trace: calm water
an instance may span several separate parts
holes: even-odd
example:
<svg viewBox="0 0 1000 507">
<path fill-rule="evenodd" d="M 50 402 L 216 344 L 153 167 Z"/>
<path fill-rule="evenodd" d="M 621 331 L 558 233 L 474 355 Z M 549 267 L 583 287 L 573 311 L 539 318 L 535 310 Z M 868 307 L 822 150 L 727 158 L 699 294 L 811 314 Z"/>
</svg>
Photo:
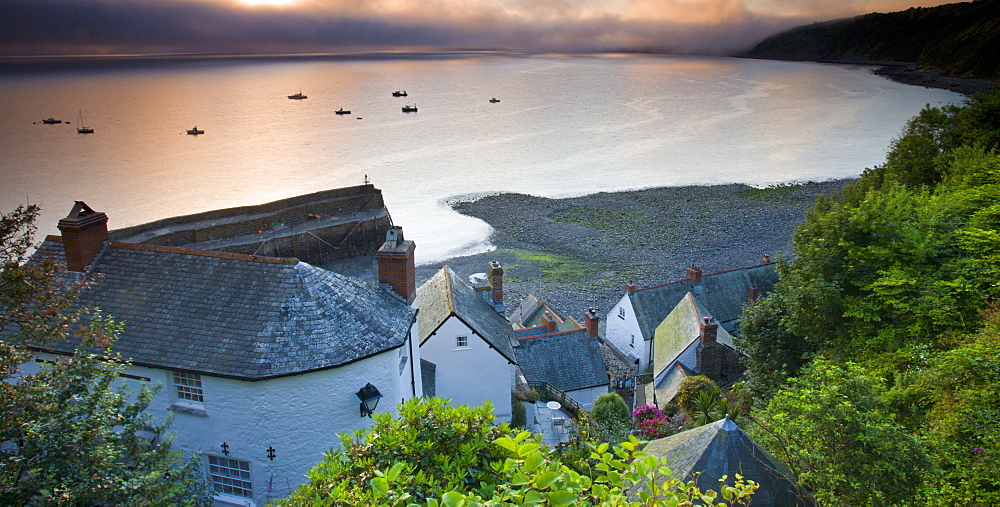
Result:
<svg viewBox="0 0 1000 507">
<path fill-rule="evenodd" d="M 888 143 L 923 105 L 961 101 L 956 93 L 901 85 L 871 75 L 868 69 L 846 66 L 715 58 L 627 56 L 569 57 L 547 55 L 451 57 L 320 61 L 227 61 L 2 73 L 0 79 L 0 208 L 6 212 L 22 202 L 36 202 L 44 207 L 39 234 L 57 233 L 56 223 L 77 199 L 109 214 L 112 229 L 212 209 L 267 202 L 318 190 L 360 184 L 366 174 L 383 193 L 394 220 L 417 245 L 418 263 L 487 248 L 488 225 L 450 211 L 447 199 L 503 190 L 557 197 L 647 187 L 738 182 L 756 185 L 857 176 L 866 167 L 882 163 Z M 93 135 L 75 133 L 79 108 Z M 41 125 L 48 116 L 70 121 L 74 125 Z M 310 98 L 299 102 L 285 97 L 300 90 Z M 207 132 L 200 136 L 185 135 L 184 130 L 197 126 Z M 401 113 L 406 102 L 417 105 L 418 113 Z M 407 98 L 390 97 L 395 89 L 406 89 Z M 353 111 L 349 116 L 333 114 L 340 107 Z"/>
</svg>

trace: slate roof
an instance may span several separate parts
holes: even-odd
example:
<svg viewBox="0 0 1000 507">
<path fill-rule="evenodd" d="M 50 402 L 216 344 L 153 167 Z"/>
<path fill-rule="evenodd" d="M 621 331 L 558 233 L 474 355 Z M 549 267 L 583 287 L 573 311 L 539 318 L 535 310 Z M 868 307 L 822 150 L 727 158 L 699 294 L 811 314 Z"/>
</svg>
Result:
<svg viewBox="0 0 1000 507">
<path fill-rule="evenodd" d="M 698 339 L 700 331 L 699 324 L 704 317 L 713 317 L 692 293 L 688 293 L 677 303 L 671 311 L 655 330 L 653 347 L 654 351 L 653 363 L 655 376 L 659 377 L 688 347 Z M 732 348 L 732 337 L 725 329 L 720 326 L 717 331 L 716 341 Z"/>
<path fill-rule="evenodd" d="M 518 346 L 515 350 L 519 367 L 527 381 L 544 381 L 563 391 L 570 391 L 608 385 L 609 380 L 600 346 L 596 340 L 590 337 L 586 329 L 548 334 L 534 334 L 539 328 L 543 333 L 545 329 L 536 327 L 517 331 L 520 337 L 523 330 L 524 338 L 518 340 Z"/>
<path fill-rule="evenodd" d="M 559 316 L 557 312 L 546 303 L 544 303 L 531 294 L 528 294 L 518 307 L 511 315 L 508 320 L 516 329 L 543 326 L 543 317 L 546 312 L 555 320 L 558 331 L 568 331 L 583 328 L 573 317 L 569 316 L 564 320 Z"/>
<path fill-rule="evenodd" d="M 344 365 L 404 344 L 417 312 L 395 295 L 377 287 L 293 259 L 261 257 L 178 248 L 111 242 L 94 262 L 88 277 L 99 281 L 81 292 L 76 305 L 97 308 L 124 324 L 124 330 L 113 349 L 135 364 L 252 380 L 263 379 Z M 61 237 L 49 236 L 35 256 L 62 256 Z M 55 352 L 72 352 L 76 345 L 71 341 L 45 346 Z"/>
<path fill-rule="evenodd" d="M 631 293 L 631 301 L 644 339 L 651 339 L 656 328 L 676 305 L 688 292 L 692 292 L 706 307 L 711 309 L 715 317 L 724 328 L 733 330 L 732 322 L 738 319 L 748 299 L 749 289 L 755 287 L 760 295 L 770 292 L 777 281 L 777 263 L 770 263 L 746 268 L 741 268 L 702 276 L 701 282 L 697 284 L 688 279 L 653 287 L 638 289 Z"/>
<path fill-rule="evenodd" d="M 510 362 L 516 364 L 517 360 L 513 349 L 514 333 L 508 321 L 477 294 L 475 290 L 467 284 L 447 266 L 443 266 L 438 272 L 417 289 L 415 304 L 420 310 L 417 318 L 421 345 L 429 339 L 449 317 L 454 316 L 462 321 Z"/>
<path fill-rule="evenodd" d="M 696 480 L 700 488 L 717 490 L 723 475 L 728 475 L 727 484 L 732 484 L 736 473 L 761 485 L 750 499 L 753 506 L 781 506 L 816 505 L 804 491 L 800 494 L 793 474 L 727 417 L 721 420 L 667 437 L 651 441 L 643 450 L 648 454 L 664 458 L 675 479 L 685 481 Z M 635 496 L 635 488 L 629 494 Z"/>
</svg>

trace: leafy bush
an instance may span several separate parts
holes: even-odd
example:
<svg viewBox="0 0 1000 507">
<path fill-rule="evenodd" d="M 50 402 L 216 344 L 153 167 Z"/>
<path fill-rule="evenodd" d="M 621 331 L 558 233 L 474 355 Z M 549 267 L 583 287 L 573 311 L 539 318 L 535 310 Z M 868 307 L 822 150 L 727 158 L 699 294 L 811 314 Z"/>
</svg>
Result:
<svg viewBox="0 0 1000 507">
<path fill-rule="evenodd" d="M 399 415 L 395 417 L 388 413 L 376 413 L 374 426 L 340 435 L 342 448 L 329 452 L 308 474 L 310 481 L 297 489 L 291 496 L 279 503 L 285 505 L 306 505 L 334 503 L 340 505 L 374 505 L 382 502 L 382 497 L 369 488 L 370 481 L 379 476 L 380 471 L 394 468 L 408 477 L 404 486 L 410 499 L 419 501 L 440 495 L 443 491 L 467 492 L 484 488 L 491 491 L 501 479 L 494 472 L 495 466 L 511 455 L 505 448 L 492 444 L 495 439 L 511 434 L 507 424 L 494 425 L 494 416 L 491 405 L 472 407 L 448 404 L 450 400 L 439 398 L 413 398 L 398 406 Z"/>
<path fill-rule="evenodd" d="M 516 428 L 525 428 L 527 423 L 527 418 L 526 409 L 521 401 L 516 398 L 517 397 L 512 396 L 512 417 L 510 426 Z"/>
<path fill-rule="evenodd" d="M 675 397 L 676 402 L 684 411 L 693 416 L 697 409 L 695 404 L 700 392 L 707 392 L 714 396 L 718 396 L 720 392 L 719 388 L 712 380 L 702 374 L 684 379 Z"/>
</svg>

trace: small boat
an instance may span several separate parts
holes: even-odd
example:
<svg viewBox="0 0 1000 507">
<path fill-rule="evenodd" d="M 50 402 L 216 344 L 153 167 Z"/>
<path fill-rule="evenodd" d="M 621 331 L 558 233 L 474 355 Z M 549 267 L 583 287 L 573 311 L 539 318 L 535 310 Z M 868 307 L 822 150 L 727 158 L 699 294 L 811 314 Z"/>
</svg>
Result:
<svg viewBox="0 0 1000 507">
<path fill-rule="evenodd" d="M 336 111 L 335 110 L 335 114 L 340 115 L 350 114 L 352 112 L 349 110 L 345 110 L 342 108 L 341 108 Z"/>
<path fill-rule="evenodd" d="M 500 100 L 494 97 L 495 98 L 491 98 L 489 102 L 492 103 L 496 103 L 500 102 Z"/>
<path fill-rule="evenodd" d="M 206 132 L 203 130 L 199 129 L 195 126 L 193 129 L 189 129 L 185 132 L 190 135 L 198 135 L 203 134 Z"/>
<path fill-rule="evenodd" d="M 411 105 L 407 104 L 402 107 L 402 112 L 406 113 L 411 112 L 417 112 L 417 108 L 415 105 Z"/>
<path fill-rule="evenodd" d="M 82 110 L 80 110 L 79 115 L 78 123 L 77 132 L 83 134 L 90 133 L 94 133 L 94 129 L 83 125 L 82 116 Z"/>
<path fill-rule="evenodd" d="M 393 92 L 392 91 L 392 96 L 395 97 L 406 97 L 408 93 L 404 90 L 400 91 L 398 90 Z"/>
<path fill-rule="evenodd" d="M 308 96 L 304 95 L 301 91 L 297 93 L 292 95 L 288 95 L 288 99 L 292 99 L 297 100 L 306 99 L 307 97 Z"/>
<path fill-rule="evenodd" d="M 58 120 L 53 118 L 54 117 L 48 117 L 50 118 L 43 119 L 42 122 L 44 124 L 59 124 L 63 123 L 62 120 Z"/>
</svg>

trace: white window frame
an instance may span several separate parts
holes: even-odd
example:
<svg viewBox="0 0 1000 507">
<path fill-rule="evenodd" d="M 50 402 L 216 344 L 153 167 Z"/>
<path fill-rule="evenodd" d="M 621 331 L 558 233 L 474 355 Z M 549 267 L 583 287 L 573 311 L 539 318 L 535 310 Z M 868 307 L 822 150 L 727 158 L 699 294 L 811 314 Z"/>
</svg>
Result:
<svg viewBox="0 0 1000 507">
<path fill-rule="evenodd" d="M 623 320 L 627 319 L 626 318 L 626 311 L 624 307 L 619 306 L 619 310 L 618 317 Z"/>
<path fill-rule="evenodd" d="M 174 393 L 176 400 L 182 403 L 187 404 L 202 406 L 204 402 L 204 392 L 202 380 L 200 374 L 174 371 L 172 375 L 173 379 Z"/>
<path fill-rule="evenodd" d="M 210 486 L 214 494 L 253 499 L 252 465 L 250 461 L 222 456 L 207 455 L 207 462 L 206 475 Z"/>
<path fill-rule="evenodd" d="M 469 349 L 469 339 L 468 335 L 460 335 L 455 337 L 455 345 L 457 349 Z"/>
</svg>

